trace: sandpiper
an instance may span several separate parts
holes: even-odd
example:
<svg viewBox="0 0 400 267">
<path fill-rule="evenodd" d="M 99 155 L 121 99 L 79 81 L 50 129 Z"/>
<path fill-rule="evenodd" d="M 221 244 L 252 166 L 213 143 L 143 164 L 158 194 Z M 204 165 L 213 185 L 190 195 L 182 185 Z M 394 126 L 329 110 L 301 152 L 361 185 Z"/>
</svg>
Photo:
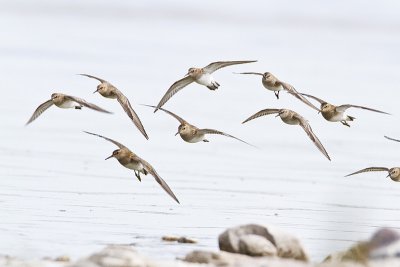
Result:
<svg viewBox="0 0 400 267">
<path fill-rule="evenodd" d="M 258 75 L 262 76 L 262 83 L 265 88 L 274 92 L 278 100 L 280 91 L 284 90 L 290 93 L 304 103 L 314 109 L 318 111 L 320 110 L 304 97 L 299 94 L 298 93 L 296 89 L 291 85 L 280 80 L 270 72 L 261 73 L 257 72 L 242 72 L 236 74 L 247 74 Z"/>
<path fill-rule="evenodd" d="M 138 116 L 134 110 L 133 109 L 127 97 L 118 89 L 110 83 L 107 81 L 97 77 L 91 75 L 85 74 L 78 74 L 80 75 L 95 79 L 99 81 L 100 83 L 97 87 L 96 91 L 94 91 L 94 93 L 98 92 L 99 93 L 104 97 L 112 99 L 117 99 L 117 100 L 120 104 L 126 113 L 135 125 L 144 136 L 146 139 L 150 139 L 149 138 Z"/>
<path fill-rule="evenodd" d="M 71 108 L 80 109 L 84 106 L 94 110 L 106 113 L 112 113 L 94 104 L 86 102 L 85 100 L 77 97 L 67 95 L 60 93 L 53 93 L 50 100 L 48 100 L 40 105 L 39 106 L 34 112 L 33 114 L 26 124 L 26 125 L 30 123 L 36 119 L 38 117 L 53 104 L 60 108 Z"/>
<path fill-rule="evenodd" d="M 311 95 L 302 93 L 301 95 L 309 97 L 319 102 L 321 105 L 320 111 L 319 111 L 326 120 L 332 122 L 340 122 L 344 125 L 350 127 L 350 125 L 346 122 L 348 121 L 352 121 L 356 118 L 345 114 L 345 113 L 347 109 L 352 108 L 356 108 L 363 109 L 379 113 L 390 115 L 390 114 L 382 111 L 362 106 L 347 104 L 342 105 L 338 106 L 333 105 L 321 99 Z"/>
<path fill-rule="evenodd" d="M 200 129 L 197 127 L 189 123 L 188 122 L 172 112 L 167 110 L 163 108 L 157 108 L 165 112 L 173 117 L 178 120 L 180 124 L 178 128 L 178 132 L 174 135 L 180 135 L 183 140 L 189 143 L 195 143 L 203 141 L 204 142 L 210 142 L 205 137 L 206 134 L 214 134 L 223 135 L 237 140 L 246 144 L 254 147 L 254 146 L 240 139 L 226 133 L 217 130 L 211 129 Z M 149 105 L 144 105 L 149 107 L 156 108 L 155 106 Z"/>
<path fill-rule="evenodd" d="M 150 173 L 165 191 L 178 203 L 179 203 L 177 198 L 172 191 L 166 182 L 162 179 L 151 165 L 131 151 L 126 147 L 120 143 L 116 141 L 98 134 L 93 133 L 85 131 L 85 133 L 100 137 L 114 144 L 120 148 L 113 151 L 112 155 L 106 158 L 105 161 L 113 157 L 117 159 L 121 165 L 129 169 L 134 170 L 135 175 L 140 182 L 141 180 L 140 173 L 146 174 Z"/>
<path fill-rule="evenodd" d="M 388 175 L 385 177 L 389 177 L 394 181 L 399 182 L 400 180 L 400 167 L 395 167 L 388 169 L 390 168 L 382 167 L 369 167 L 350 174 L 345 176 L 346 177 L 361 173 L 365 172 L 369 172 L 384 171 L 388 172 Z"/>
<path fill-rule="evenodd" d="M 323 154 L 327 159 L 331 160 L 327 152 L 322 144 L 313 131 L 307 120 L 297 113 L 291 110 L 287 109 L 264 109 L 251 116 L 241 123 L 245 123 L 256 118 L 267 115 L 276 114 L 276 117 L 280 116 L 281 120 L 287 124 L 292 125 L 300 125 L 304 130 L 316 146 Z"/>
<path fill-rule="evenodd" d="M 233 65 L 249 63 L 257 62 L 254 60 L 249 61 L 224 61 L 214 62 L 202 68 L 198 68 L 194 67 L 190 68 L 184 78 L 181 79 L 172 84 L 171 86 L 162 98 L 158 104 L 154 112 L 155 112 L 167 102 L 172 96 L 185 87 L 191 83 L 195 82 L 206 87 L 211 90 L 216 90 L 221 85 L 210 75 L 217 70 L 221 68 Z"/>
<path fill-rule="evenodd" d="M 384 136 L 385 138 L 393 141 L 400 142 L 400 140 L 399 139 L 395 139 L 387 136 Z"/>
</svg>

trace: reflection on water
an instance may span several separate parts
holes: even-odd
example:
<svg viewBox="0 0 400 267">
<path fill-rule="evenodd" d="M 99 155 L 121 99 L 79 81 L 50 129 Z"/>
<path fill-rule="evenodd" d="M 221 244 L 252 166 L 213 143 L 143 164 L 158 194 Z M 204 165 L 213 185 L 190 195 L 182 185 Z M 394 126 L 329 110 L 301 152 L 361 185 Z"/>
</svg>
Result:
<svg viewBox="0 0 400 267">
<path fill-rule="evenodd" d="M 343 175 L 370 165 L 397 166 L 398 144 L 384 139 L 383 135 L 400 136 L 396 127 L 398 90 L 400 16 L 396 12 L 400 6 L 396 1 L 377 2 L 342 1 L 321 4 L 312 1 L 269 3 L 249 2 L 236 6 L 224 1 L 207 1 L 201 6 L 177 2 L 124 2 L 93 1 L 79 2 L 42 0 L 34 3 L 23 1 L 3 3 L 0 18 L 2 41 L 0 45 L 0 86 L 3 93 L 0 139 L 0 239 L 0 253 L 26 257 L 54 256 L 64 254 L 79 257 L 106 244 L 134 244 L 140 251 L 162 258 L 173 258 L 195 248 L 217 249 L 217 235 L 227 227 L 248 222 L 274 224 L 296 235 L 301 239 L 314 260 L 320 260 L 332 251 L 345 248 L 356 240 L 367 238 L 376 228 L 384 226 L 399 227 L 400 215 L 397 203 L 400 193 L 398 185 L 378 173 L 347 178 Z M 138 103 L 156 104 L 170 84 L 186 73 L 190 66 L 202 66 L 216 60 L 259 59 L 258 63 L 227 68 L 215 74 L 221 86 L 215 93 L 194 84 L 178 93 L 165 106 L 200 127 L 216 128 L 234 135 L 260 147 L 255 149 L 223 137 L 213 136 L 210 143 L 188 144 L 173 136 L 178 124 L 165 114 L 155 114 Z M 388 116 L 355 110 L 348 111 L 357 118 L 350 128 L 324 121 L 312 110 L 285 93 L 278 102 L 273 94 L 263 88 L 258 77 L 245 77 L 231 74 L 240 71 L 270 71 L 304 91 L 338 104 L 351 103 L 374 107 L 396 115 Z M 103 161 L 116 148 L 107 142 L 89 137 L 82 130 L 93 131 L 121 141 L 152 164 L 173 189 L 182 204 L 177 206 L 148 175 L 140 184 L 130 170 L 122 168 L 116 161 Z M 282 124 L 279 119 L 265 117 L 243 126 L 240 122 L 260 109 L 289 107 L 306 117 L 331 156 L 332 163 L 323 158 L 300 128 Z M 151 138 L 147 142 L 135 128 L 117 103 L 92 94 L 97 83 L 74 74 L 82 72 L 104 77 L 123 91 L 130 99 Z M 57 91 L 82 97 L 114 112 L 109 116 L 85 109 L 80 111 L 51 108 L 28 127 L 23 126 L 36 107 Z M 200 244 L 190 245 L 162 243 L 161 236 L 168 234 L 186 235 L 198 239 Z"/>
</svg>

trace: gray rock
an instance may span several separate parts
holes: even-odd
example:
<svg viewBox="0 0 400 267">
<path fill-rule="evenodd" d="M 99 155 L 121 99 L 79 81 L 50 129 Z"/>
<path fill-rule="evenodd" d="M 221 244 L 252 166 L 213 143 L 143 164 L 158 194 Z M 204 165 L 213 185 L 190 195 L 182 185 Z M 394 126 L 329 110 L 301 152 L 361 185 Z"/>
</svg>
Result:
<svg viewBox="0 0 400 267">
<path fill-rule="evenodd" d="M 282 258 L 296 259 L 302 261 L 309 261 L 309 258 L 302 246 L 299 240 L 294 236 L 290 234 L 285 233 L 271 226 L 268 226 L 268 230 L 273 237 L 275 241 L 275 245 L 278 251 L 278 256 Z"/>
<path fill-rule="evenodd" d="M 226 252 L 222 251 L 218 252 L 198 251 L 193 251 L 187 255 L 184 259 L 185 261 L 193 263 L 209 264 L 212 266 L 237 267 L 267 267 L 312 267 L 313 265 L 303 262 L 295 260 L 287 259 L 283 259 L 275 257 L 252 257 L 245 255 Z"/>
<path fill-rule="evenodd" d="M 135 251 L 132 247 L 128 246 L 118 246 L 109 246 L 104 249 L 103 250 L 75 263 L 67 266 L 68 267 L 199 267 L 199 264 L 193 264 L 181 261 L 157 261 L 149 259 Z M 203 264 L 201 267 L 205 267 Z"/>
<path fill-rule="evenodd" d="M 227 265 L 228 263 L 229 262 L 224 262 L 224 260 L 220 255 L 218 252 L 213 252 L 196 250 L 192 252 L 191 252 L 185 256 L 184 261 L 192 263 L 207 264 L 214 264 L 218 263 L 222 265 Z"/>
<path fill-rule="evenodd" d="M 273 238 L 269 233 L 267 229 L 263 226 L 252 224 L 240 226 L 237 227 L 229 228 L 221 234 L 220 234 L 218 239 L 219 245 L 220 250 L 233 253 L 239 253 L 239 241 L 241 236 L 252 234 L 253 235 L 257 235 L 265 237 L 268 240 L 275 246 L 275 242 Z"/>
<path fill-rule="evenodd" d="M 148 261 L 142 255 L 138 254 L 135 250 L 128 246 L 108 246 L 100 252 L 93 254 L 87 258 L 76 263 L 71 265 L 71 267 L 144 267 L 148 266 Z"/>
<path fill-rule="evenodd" d="M 339 264 L 348 262 L 357 263 L 364 265 L 367 264 L 368 260 L 368 242 L 359 242 L 347 249 L 347 250 L 334 253 L 325 258 L 324 263 Z"/>
<path fill-rule="evenodd" d="M 239 253 L 251 256 L 276 256 L 277 254 L 277 250 L 275 246 L 267 239 L 266 238 L 259 235 L 249 234 L 251 235 L 245 235 L 240 237 L 239 240 Z"/>
<path fill-rule="evenodd" d="M 0 256 L 0 266 L 3 267 L 63 267 L 67 266 L 64 263 L 56 262 L 49 260 L 23 260 L 11 257 L 5 256 Z"/>
<path fill-rule="evenodd" d="M 372 236 L 370 240 L 359 242 L 348 249 L 344 251 L 334 253 L 328 256 L 324 261 L 326 263 L 337 264 L 334 266 L 341 266 L 345 263 L 351 262 L 355 264 L 357 263 L 363 266 L 395 267 L 400 265 L 400 237 L 399 233 L 390 229 L 384 228 L 379 230 Z"/>
<path fill-rule="evenodd" d="M 23 260 L 7 257 L 0 256 L 0 266 L 3 267 L 223 267 L 302 267 L 392 267 L 396 267 L 400 266 L 399 260 L 395 257 L 376 260 L 371 261 L 366 264 L 361 264 L 354 262 L 327 262 L 320 264 L 313 264 L 290 259 L 284 259 L 277 257 L 253 257 L 245 255 L 225 252 L 223 251 L 216 252 L 200 251 L 195 251 L 187 255 L 183 261 L 171 260 L 173 261 L 157 261 L 151 260 L 141 255 L 129 246 L 110 246 L 97 253 L 75 263 L 71 264 L 62 263 L 49 260 Z"/>
<path fill-rule="evenodd" d="M 228 252 L 237 253 L 241 253 L 240 249 L 239 244 L 240 239 L 247 235 L 257 235 L 263 237 L 268 240 L 271 244 L 275 246 L 278 256 L 284 258 L 289 258 L 304 261 L 308 261 L 308 257 L 301 245 L 298 239 L 291 235 L 282 232 L 271 226 L 264 226 L 252 224 L 249 224 L 236 227 L 230 228 L 223 232 L 219 237 L 219 246 L 221 250 Z"/>
</svg>

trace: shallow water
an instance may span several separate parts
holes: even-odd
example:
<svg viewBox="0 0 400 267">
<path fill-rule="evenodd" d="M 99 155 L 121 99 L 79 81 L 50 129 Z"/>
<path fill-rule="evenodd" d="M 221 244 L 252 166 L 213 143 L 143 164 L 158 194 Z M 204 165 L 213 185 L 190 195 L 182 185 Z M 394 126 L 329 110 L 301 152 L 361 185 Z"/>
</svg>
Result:
<svg viewBox="0 0 400 267">
<path fill-rule="evenodd" d="M 383 134 L 400 138 L 398 111 L 400 56 L 400 4 L 396 1 L 338 1 L 327 3 L 316 1 L 251 1 L 233 6 L 230 1 L 202 1 L 202 6 L 176 1 L 41 1 L 0 1 L 0 86 L 2 94 L 0 144 L 0 253 L 28 258 L 66 254 L 77 258 L 109 244 L 135 244 L 140 251 L 158 258 L 173 258 L 195 248 L 217 249 L 217 235 L 228 227 L 244 223 L 274 224 L 298 236 L 315 261 L 321 260 L 330 252 L 346 248 L 357 240 L 368 238 L 373 231 L 382 226 L 399 227 L 400 217 L 400 185 L 386 178 L 384 172 L 344 178 L 346 174 L 368 166 L 399 166 L 399 144 L 384 139 Z M 178 93 L 165 106 L 199 127 L 218 128 L 260 147 L 256 150 L 234 140 L 217 136 L 210 137 L 210 143 L 189 144 L 174 136 L 179 123 L 170 116 L 137 104 L 156 104 L 172 82 L 184 75 L 188 67 L 205 65 L 214 60 L 258 59 L 258 63 L 226 68 L 214 74 L 221 86 L 215 93 L 194 84 Z M 350 128 L 324 121 L 317 113 L 283 92 L 279 101 L 262 87 L 258 77 L 233 75 L 240 71 L 270 71 L 302 91 L 314 94 L 333 103 L 353 103 L 381 109 L 393 114 L 388 116 L 357 110 L 348 112 L 357 118 Z M 148 175 L 140 184 L 131 172 L 113 160 L 103 161 L 116 148 L 105 140 L 84 134 L 82 130 L 93 131 L 120 141 L 152 164 L 173 190 L 182 204 L 176 205 Z M 241 125 L 242 120 L 266 107 L 289 107 L 307 117 L 332 158 L 329 163 L 312 144 L 300 127 L 285 125 L 278 119 L 266 117 Z M 74 75 L 78 73 L 88 73 L 108 79 L 130 98 L 150 137 L 148 142 L 138 132 L 117 103 L 93 94 L 98 81 Z M 107 115 L 84 109 L 80 111 L 51 108 L 29 126 L 23 126 L 36 107 L 56 91 L 82 97 L 116 113 Z M 198 245 L 169 244 L 161 242 L 161 236 L 168 234 L 185 235 L 199 239 Z"/>
</svg>

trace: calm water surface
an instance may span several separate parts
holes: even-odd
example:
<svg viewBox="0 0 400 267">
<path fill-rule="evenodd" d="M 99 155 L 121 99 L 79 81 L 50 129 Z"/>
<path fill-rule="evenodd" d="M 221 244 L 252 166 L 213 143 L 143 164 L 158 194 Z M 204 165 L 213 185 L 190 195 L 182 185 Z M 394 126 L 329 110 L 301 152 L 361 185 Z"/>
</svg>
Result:
<svg viewBox="0 0 400 267">
<path fill-rule="evenodd" d="M 400 227 L 400 185 L 384 178 L 387 174 L 377 173 L 344 178 L 346 174 L 368 166 L 398 166 L 400 144 L 383 139 L 384 134 L 399 138 L 400 28 L 400 4 L 396 1 L 337 1 L 323 4 L 319 1 L 249 1 L 236 5 L 228 1 L 202 1 L 203 5 L 177 1 L 40 1 L 0 1 L 0 86 L 3 100 L 0 106 L 0 253 L 29 258 L 67 254 L 77 258 L 109 244 L 135 244 L 141 252 L 161 258 L 175 258 L 195 248 L 217 249 L 217 235 L 228 227 L 244 223 L 273 224 L 299 237 L 314 260 L 321 260 L 330 252 L 346 248 L 355 241 L 366 238 L 380 226 Z M 139 103 L 156 104 L 172 82 L 184 75 L 190 66 L 203 66 L 215 60 L 257 59 L 258 63 L 225 68 L 214 75 L 222 86 L 215 93 L 194 84 L 178 93 L 165 106 L 199 127 L 220 129 L 259 146 L 255 149 L 234 140 L 217 136 L 210 137 L 210 143 L 189 144 L 174 136 L 178 122 L 162 112 L 154 113 Z M 270 71 L 300 89 L 337 104 L 351 103 L 378 108 L 394 114 L 389 116 L 354 110 L 349 113 L 357 118 L 350 129 L 324 120 L 315 112 L 283 92 L 279 101 L 261 86 L 260 77 L 233 75 L 240 71 Z M 148 175 L 140 184 L 131 171 L 120 166 L 116 160 L 103 161 L 115 148 L 112 144 L 98 138 L 84 134 L 83 130 L 93 131 L 120 141 L 151 163 L 168 183 L 183 204 L 177 206 Z M 241 121 L 262 108 L 284 108 L 296 110 L 307 118 L 332 157 L 329 163 L 312 144 L 300 127 L 286 125 L 273 117 L 264 117 L 241 126 Z M 139 133 L 117 103 L 93 94 L 98 81 L 74 75 L 78 73 L 88 73 L 108 79 L 129 97 L 150 136 L 149 142 Z M 107 115 L 84 109 L 80 111 L 51 108 L 31 125 L 23 126 L 36 107 L 50 97 L 51 92 L 62 92 L 82 97 L 115 113 Z M 185 235 L 199 239 L 199 245 L 167 244 L 159 240 L 165 234 Z"/>
</svg>

